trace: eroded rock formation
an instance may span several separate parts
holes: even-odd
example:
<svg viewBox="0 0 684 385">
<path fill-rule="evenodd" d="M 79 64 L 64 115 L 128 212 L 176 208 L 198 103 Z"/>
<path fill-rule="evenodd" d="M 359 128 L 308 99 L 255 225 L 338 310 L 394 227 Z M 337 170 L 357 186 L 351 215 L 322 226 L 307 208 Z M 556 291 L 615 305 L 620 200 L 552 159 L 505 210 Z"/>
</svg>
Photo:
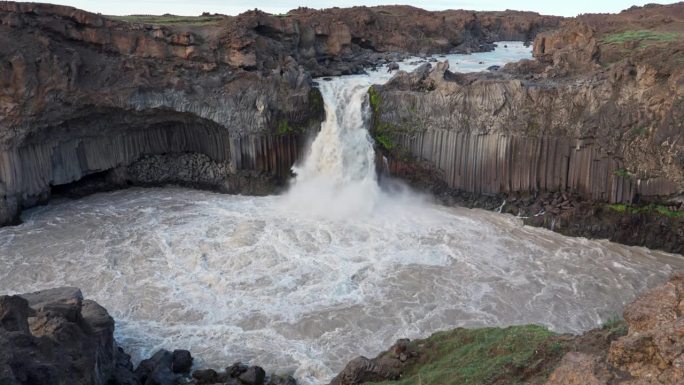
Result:
<svg viewBox="0 0 684 385">
<path fill-rule="evenodd" d="M 84 300 L 80 290 L 73 288 L 60 288 L 15 296 L 0 296 L 0 370 L 0 383 L 10 385 L 38 384 L 91 385 L 134 385 L 138 383 L 133 374 L 130 358 L 116 343 L 113 336 L 114 322 L 105 309 L 93 301 Z"/>
<path fill-rule="evenodd" d="M 45 4 L 2 2 L 0 6 L 0 224 L 14 223 L 20 210 L 47 200 L 53 187 L 72 183 L 94 174 L 118 183 L 182 183 L 232 192 L 266 193 L 289 177 L 291 166 L 301 154 L 303 144 L 318 128 L 323 116 L 323 103 L 310 75 L 335 75 L 361 72 L 365 67 L 411 53 L 476 51 L 491 49 L 491 42 L 498 39 L 532 39 L 537 32 L 559 25 L 561 18 L 522 12 L 482 13 L 455 11 L 433 13 L 410 7 L 359 7 L 318 11 L 302 8 L 278 17 L 254 10 L 236 17 L 215 17 L 211 23 L 145 24 L 104 17 L 68 7 Z M 170 163 L 160 168 L 154 157 L 162 156 Z M 195 161 L 180 158 L 187 152 Z M 209 157 L 198 162 L 197 154 Z"/>
<path fill-rule="evenodd" d="M 614 23 L 613 29 L 599 31 L 583 18 L 564 22 L 561 29 L 536 36 L 534 53 L 537 60 L 510 64 L 500 71 L 478 74 L 457 74 L 449 71 L 448 63 L 441 63 L 430 69 L 423 68 L 412 74 L 400 73 L 386 85 L 375 88 L 375 134 L 390 138 L 391 167 L 400 172 L 403 154 L 425 162 L 453 189 L 489 194 L 517 192 L 562 191 L 577 193 L 588 199 L 606 202 L 632 202 L 639 198 L 670 196 L 681 193 L 684 188 L 684 126 L 684 67 L 674 64 L 681 56 L 682 42 L 659 30 L 652 32 L 657 40 L 640 39 L 636 48 L 619 50 L 613 41 L 624 38 L 619 32 L 627 20 L 642 20 L 644 11 L 653 19 L 668 19 L 669 29 L 684 30 L 684 4 L 632 10 L 619 15 L 607 15 L 602 25 Z"/>
<path fill-rule="evenodd" d="M 628 334 L 614 341 L 606 352 L 587 354 L 572 352 L 567 354 L 561 363 L 551 375 L 546 385 L 595 384 L 599 385 L 610 384 L 679 384 L 684 382 L 684 368 L 682 364 L 684 357 L 684 341 L 683 334 L 684 316 L 682 305 L 684 298 L 684 275 L 676 274 L 664 285 L 653 289 L 639 297 L 625 308 L 624 317 L 628 327 Z"/>
<path fill-rule="evenodd" d="M 291 58 L 284 58 L 273 71 L 252 71 L 254 59 L 238 60 L 228 46 L 231 42 L 211 28 L 198 27 L 192 30 L 133 24 L 111 20 L 68 7 L 4 2 L 0 6 L 0 55 L 3 67 L 0 76 L 0 223 L 10 222 L 21 208 L 30 206 L 49 197 L 51 187 L 76 181 L 87 175 L 132 165 L 146 155 L 196 153 L 208 156 L 216 165 L 208 170 L 220 170 L 227 179 L 209 174 L 191 182 L 236 185 L 226 177 L 239 175 L 281 181 L 289 176 L 290 167 L 297 158 L 307 137 L 317 130 L 324 114 L 320 94 L 313 88 L 309 74 Z M 147 183 L 185 181 L 181 175 L 175 180 L 150 180 L 156 174 L 139 170 L 145 162 L 133 167 L 133 183 L 141 178 Z"/>
</svg>

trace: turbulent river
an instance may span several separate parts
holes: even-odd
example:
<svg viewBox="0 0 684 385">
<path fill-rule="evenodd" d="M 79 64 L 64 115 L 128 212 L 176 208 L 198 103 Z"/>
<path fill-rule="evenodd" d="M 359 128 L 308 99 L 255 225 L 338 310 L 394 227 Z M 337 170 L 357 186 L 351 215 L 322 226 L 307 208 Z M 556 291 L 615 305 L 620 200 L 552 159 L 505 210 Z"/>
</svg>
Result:
<svg viewBox="0 0 684 385">
<path fill-rule="evenodd" d="M 640 292 L 665 280 L 669 273 L 684 266 L 682 257 L 607 242 L 565 237 L 548 231 L 524 226 L 518 218 L 484 211 L 442 207 L 410 192 L 383 193 L 375 179 L 372 141 L 364 127 L 367 114 L 366 90 L 370 84 L 387 81 L 389 74 L 384 71 L 320 81 L 328 115 L 307 159 L 295 168 L 297 177 L 287 194 L 267 197 L 231 196 L 178 188 L 131 189 L 95 195 L 75 201 L 59 201 L 25 212 L 22 226 L 0 228 L 0 293 L 23 292 L 64 285 L 81 287 L 85 295 L 106 307 L 117 321 L 117 338 L 136 361 L 163 347 L 191 349 L 201 365 L 222 368 L 237 360 L 250 361 L 272 371 L 293 373 L 305 384 L 323 384 L 356 355 L 373 356 L 398 338 L 426 336 L 435 331 L 460 326 L 485 326 L 538 323 L 560 332 L 581 332 L 621 313 L 622 306 Z M 529 50 L 517 42 L 491 53 L 449 57 L 453 71 L 473 71 L 529 56 Z"/>
</svg>

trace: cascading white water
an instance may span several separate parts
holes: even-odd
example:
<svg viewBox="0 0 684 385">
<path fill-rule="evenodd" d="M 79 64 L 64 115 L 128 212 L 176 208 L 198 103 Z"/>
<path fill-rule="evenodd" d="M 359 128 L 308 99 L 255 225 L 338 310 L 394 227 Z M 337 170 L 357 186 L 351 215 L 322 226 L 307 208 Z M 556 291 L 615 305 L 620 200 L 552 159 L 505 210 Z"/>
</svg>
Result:
<svg viewBox="0 0 684 385">
<path fill-rule="evenodd" d="M 326 118 L 322 124 L 321 129 L 311 146 L 310 152 L 303 163 L 293 168 L 296 177 L 291 188 L 285 197 L 284 203 L 294 210 L 307 212 L 317 217 L 340 218 L 367 215 L 372 212 L 380 194 L 376 179 L 373 143 L 365 126 L 368 119 L 367 92 L 372 80 L 369 76 L 357 75 L 320 82 L 320 90 L 325 104 Z"/>
<path fill-rule="evenodd" d="M 294 168 L 297 175 L 297 183 L 304 183 L 321 178 L 325 178 L 338 185 L 352 184 L 366 181 L 375 182 L 373 145 L 365 126 L 368 116 L 368 107 L 364 108 L 370 78 L 364 75 L 355 77 L 340 78 L 320 82 L 320 90 L 325 104 L 326 118 L 321 127 L 320 131 L 312 145 L 310 154 L 302 165 Z"/>
<path fill-rule="evenodd" d="M 159 349 L 190 348 L 200 366 L 222 368 L 240 359 L 264 366 L 268 371 L 291 372 L 305 385 L 324 384 L 356 355 L 373 356 L 399 338 L 414 338 L 457 326 L 491 326 L 538 322 L 560 332 L 580 332 L 620 313 L 625 303 L 647 288 L 663 282 L 671 271 L 684 268 L 683 258 L 651 250 L 564 236 L 541 229 L 527 227 L 509 215 L 417 203 L 413 197 L 398 197 L 380 193 L 375 178 L 371 143 L 363 126 L 362 104 L 368 85 L 386 80 L 390 75 L 383 71 L 366 76 L 351 76 L 320 83 L 329 114 L 305 162 L 297 167 L 297 181 L 285 196 L 257 197 L 232 196 L 177 188 L 133 189 L 93 195 L 77 201 L 54 202 L 25 212 L 22 226 L 0 228 L 0 293 L 26 292 L 63 285 L 82 287 L 85 296 L 105 305 L 117 322 L 117 339 L 137 362 Z M 454 68 L 471 71 L 529 56 L 529 49 L 509 42 L 508 48 L 496 52 L 448 58 Z"/>
</svg>

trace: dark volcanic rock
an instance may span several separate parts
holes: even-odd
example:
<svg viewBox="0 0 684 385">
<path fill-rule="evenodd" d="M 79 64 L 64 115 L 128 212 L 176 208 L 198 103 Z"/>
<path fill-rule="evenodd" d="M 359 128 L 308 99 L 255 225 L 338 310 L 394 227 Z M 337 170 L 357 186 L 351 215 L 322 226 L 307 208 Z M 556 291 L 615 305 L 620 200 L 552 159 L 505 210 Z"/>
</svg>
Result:
<svg viewBox="0 0 684 385">
<path fill-rule="evenodd" d="M 265 379 L 265 371 L 261 367 L 257 366 L 251 366 L 245 371 L 239 375 L 239 380 L 246 385 L 264 385 Z"/>
<path fill-rule="evenodd" d="M 141 165 L 132 169 L 130 182 L 160 184 L 181 181 L 232 191 L 242 186 L 245 175 L 252 175 L 272 188 L 287 178 L 307 138 L 318 129 L 324 113 L 320 93 L 312 87 L 310 75 L 290 57 L 284 55 L 272 71 L 254 71 L 255 57 L 222 46 L 230 38 L 218 32 L 226 29 L 217 27 L 199 28 L 191 31 L 170 27 L 152 27 L 111 20 L 71 8 L 52 5 L 2 2 L 0 8 L 0 84 L 0 224 L 12 223 L 21 208 L 44 202 L 50 195 L 51 187 L 72 183 L 89 175 L 129 166 L 146 156 L 194 153 L 208 157 L 212 167 L 189 169 L 198 162 L 187 164 L 188 170 L 170 166 L 168 172 L 152 172 Z M 181 164 L 183 158 L 170 164 Z"/>
<path fill-rule="evenodd" d="M 189 351 L 185 350 L 174 350 L 173 353 L 172 368 L 174 373 L 188 373 L 192 366 L 193 362 L 193 358 Z"/>
<path fill-rule="evenodd" d="M 114 322 L 104 309 L 95 302 L 83 299 L 80 290 L 73 288 L 62 288 L 15 296 L 0 296 L 0 383 L 11 385 L 15 384 L 50 385 L 60 384 L 131 385 L 137 384 L 131 369 L 130 359 L 116 344 L 113 337 Z"/>
<path fill-rule="evenodd" d="M 211 369 L 203 369 L 199 370 L 193 371 L 192 376 L 197 382 L 197 383 L 201 385 L 206 384 L 212 384 L 220 381 L 220 376 L 215 370 Z"/>
<path fill-rule="evenodd" d="M 331 381 L 330 385 L 359 385 L 368 382 L 378 382 L 396 380 L 399 378 L 401 371 L 401 361 L 397 358 L 393 358 L 382 355 L 373 359 L 369 359 L 365 357 L 358 357 L 349 362 L 341 372 Z"/>
<path fill-rule="evenodd" d="M 232 366 L 226 368 L 226 373 L 232 378 L 237 378 L 248 370 L 249 366 L 246 365 L 240 362 L 238 362 L 231 365 Z"/>
<path fill-rule="evenodd" d="M 162 349 L 155 353 L 151 358 L 141 361 L 139 365 L 135 370 L 135 374 L 137 377 L 139 382 L 144 385 L 173 385 L 176 380 L 176 376 L 172 368 L 174 356 L 171 352 Z"/>
<path fill-rule="evenodd" d="M 606 203 L 657 204 L 661 212 L 667 207 L 678 207 L 684 193 L 684 106 L 684 68 L 680 64 L 684 41 L 666 37 L 684 31 L 684 4 L 678 4 L 631 9 L 618 15 L 585 16 L 562 23 L 562 28 L 537 35 L 534 52 L 537 59 L 508 64 L 496 72 L 460 74 L 449 71 L 448 63 L 439 63 L 426 75 L 423 69 L 413 74 L 399 73 L 384 86 L 374 86 L 374 136 L 382 135 L 389 148 L 377 148 L 388 160 L 389 174 L 413 181 L 414 185 L 449 196 L 469 206 L 495 208 L 517 195 L 541 196 L 548 193 L 573 196 L 573 202 L 540 202 L 536 209 L 531 205 L 504 205 L 503 211 L 530 217 L 528 223 L 543 226 L 572 235 L 608 238 L 621 242 L 680 252 L 684 249 L 682 238 L 682 220 L 676 208 L 659 216 L 645 210 L 614 215 L 603 209 Z M 637 39 L 643 50 L 624 50 L 611 40 L 629 39 L 624 31 L 631 28 L 654 35 L 660 42 Z M 656 29 L 666 19 L 669 33 Z"/>
</svg>

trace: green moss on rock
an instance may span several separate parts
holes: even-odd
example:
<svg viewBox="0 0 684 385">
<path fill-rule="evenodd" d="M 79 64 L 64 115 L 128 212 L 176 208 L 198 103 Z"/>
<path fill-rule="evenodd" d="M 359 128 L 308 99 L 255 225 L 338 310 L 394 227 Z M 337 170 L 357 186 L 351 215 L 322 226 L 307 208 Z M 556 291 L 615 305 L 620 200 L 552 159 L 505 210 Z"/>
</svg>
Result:
<svg viewBox="0 0 684 385">
<path fill-rule="evenodd" d="M 565 342 L 557 338 L 556 334 L 541 326 L 535 325 L 526 325 L 503 328 L 455 329 L 450 331 L 435 333 L 427 339 L 412 341 L 409 350 L 418 351 L 418 359 L 406 367 L 400 380 L 392 382 L 383 382 L 384 385 L 461 385 L 510 384 L 528 383 L 533 380 L 546 378 L 551 368 L 547 363 L 557 361 L 569 349 Z"/>
<path fill-rule="evenodd" d="M 636 206 L 624 204 L 609 204 L 605 206 L 611 210 L 619 213 L 628 214 L 656 214 L 664 216 L 670 218 L 684 218 L 684 211 L 676 211 L 670 210 L 666 205 L 652 203 L 644 206 Z"/>
</svg>

